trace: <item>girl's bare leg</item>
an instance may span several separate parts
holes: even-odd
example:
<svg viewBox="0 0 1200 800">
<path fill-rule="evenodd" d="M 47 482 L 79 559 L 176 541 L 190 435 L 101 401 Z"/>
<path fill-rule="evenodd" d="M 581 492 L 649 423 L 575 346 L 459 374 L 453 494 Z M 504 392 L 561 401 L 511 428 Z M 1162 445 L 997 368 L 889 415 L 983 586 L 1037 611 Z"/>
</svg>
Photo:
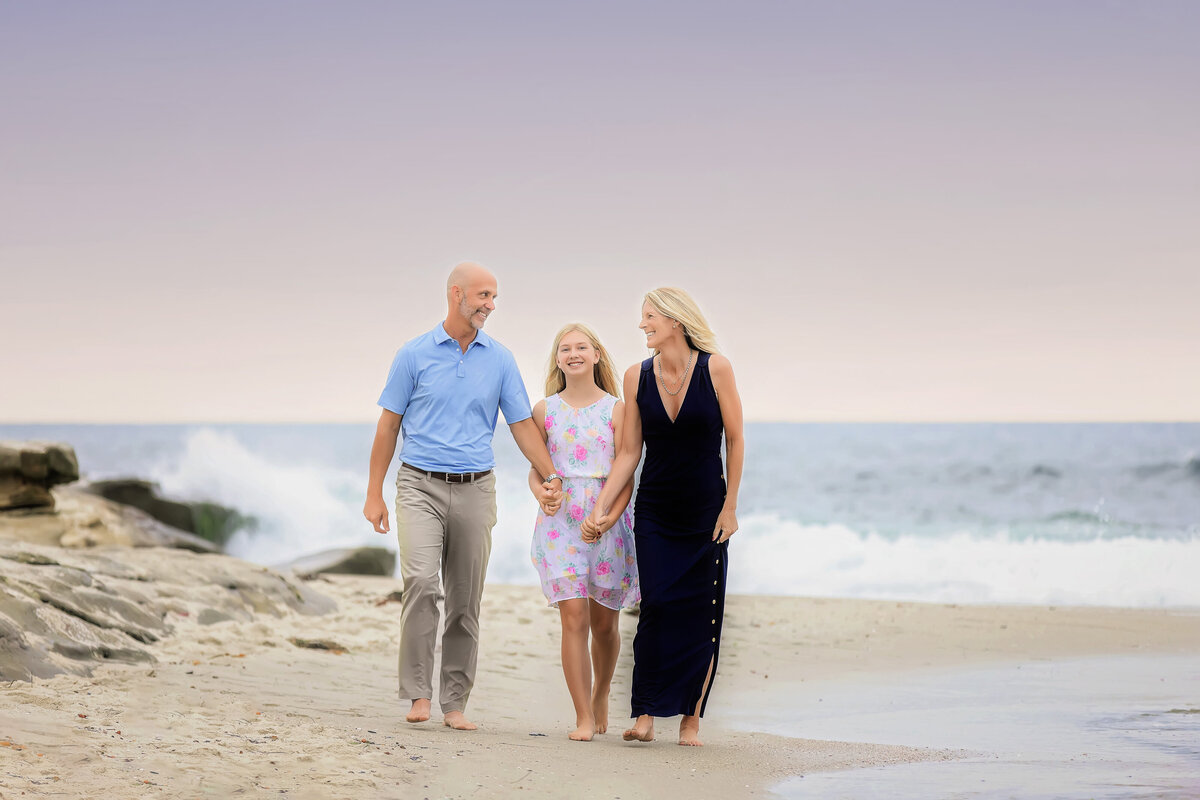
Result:
<svg viewBox="0 0 1200 800">
<path fill-rule="evenodd" d="M 569 734 L 570 739 L 578 741 L 590 741 L 595 733 L 596 723 L 591 704 L 591 667 L 588 649 L 589 615 L 587 599 L 577 598 L 558 602 L 562 627 L 561 659 L 565 678 L 576 711 L 576 729 Z"/>
<path fill-rule="evenodd" d="M 607 729 L 611 684 L 620 650 L 619 619 L 619 611 L 606 607 L 589 599 L 591 638 L 591 655 L 594 679 L 594 683 L 591 694 L 591 701 L 596 733 L 605 733 Z"/>
</svg>

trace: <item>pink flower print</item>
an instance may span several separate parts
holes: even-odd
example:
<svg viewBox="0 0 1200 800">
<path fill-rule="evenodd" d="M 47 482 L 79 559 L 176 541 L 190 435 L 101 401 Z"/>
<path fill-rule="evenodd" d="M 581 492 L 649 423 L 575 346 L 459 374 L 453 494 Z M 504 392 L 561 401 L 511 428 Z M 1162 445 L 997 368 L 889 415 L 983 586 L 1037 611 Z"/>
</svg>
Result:
<svg viewBox="0 0 1200 800">
<path fill-rule="evenodd" d="M 552 540 L 559 538 L 561 534 L 557 529 L 552 529 L 547 533 L 547 537 Z"/>
<path fill-rule="evenodd" d="M 581 582 L 576 585 L 575 589 L 577 594 L 582 595 L 586 597 L 588 593 L 586 585 Z"/>
<path fill-rule="evenodd" d="M 572 564 L 567 566 L 567 573 L 573 580 L 576 576 L 576 567 Z"/>
<path fill-rule="evenodd" d="M 564 431 L 563 438 L 568 444 L 573 443 L 576 437 L 577 433 L 577 429 L 573 426 L 568 428 Z"/>
<path fill-rule="evenodd" d="M 555 422 L 555 418 L 553 414 L 548 414 L 545 418 L 545 427 L 547 431 L 551 430 Z"/>
<path fill-rule="evenodd" d="M 585 516 L 583 508 L 578 504 L 573 504 L 570 508 L 570 515 L 573 520 L 577 522 L 581 522 Z"/>
<path fill-rule="evenodd" d="M 582 461 L 586 460 L 588 453 L 587 449 L 581 444 L 576 445 L 574 454 L 577 461 Z"/>
<path fill-rule="evenodd" d="M 601 594 L 601 599 L 607 600 L 611 598 L 612 590 L 606 588 Z"/>
<path fill-rule="evenodd" d="M 598 575 L 606 575 L 610 573 L 611 569 L 610 564 L 606 561 L 600 561 L 596 567 L 596 571 Z"/>
</svg>

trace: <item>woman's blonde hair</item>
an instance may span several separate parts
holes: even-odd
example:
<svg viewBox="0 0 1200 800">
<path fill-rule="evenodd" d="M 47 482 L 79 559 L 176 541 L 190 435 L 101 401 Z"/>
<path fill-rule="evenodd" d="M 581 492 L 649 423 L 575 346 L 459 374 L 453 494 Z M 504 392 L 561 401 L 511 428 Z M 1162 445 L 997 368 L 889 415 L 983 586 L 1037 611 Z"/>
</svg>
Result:
<svg viewBox="0 0 1200 800">
<path fill-rule="evenodd" d="M 610 395 L 620 397 L 620 383 L 610 355 L 593 330 L 581 323 L 570 323 L 562 328 L 555 336 L 549 357 L 545 390 L 546 397 L 551 396 L 565 389 L 566 385 L 565 376 L 557 364 L 557 352 L 563 338 L 571 332 L 580 332 L 587 338 L 600 357 L 594 367 L 593 377 L 597 386 Z"/>
<path fill-rule="evenodd" d="M 662 287 L 646 293 L 645 299 L 662 314 L 680 323 L 683 327 L 683 332 L 689 346 L 706 353 L 712 354 L 718 352 L 716 338 L 699 307 L 690 295 L 682 289 L 673 287 Z"/>
</svg>

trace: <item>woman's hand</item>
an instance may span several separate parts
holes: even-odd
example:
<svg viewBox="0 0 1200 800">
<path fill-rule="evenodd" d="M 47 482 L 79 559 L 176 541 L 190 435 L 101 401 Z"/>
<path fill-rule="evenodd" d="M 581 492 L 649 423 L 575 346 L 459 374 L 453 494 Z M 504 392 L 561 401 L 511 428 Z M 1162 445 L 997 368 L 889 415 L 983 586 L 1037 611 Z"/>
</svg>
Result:
<svg viewBox="0 0 1200 800">
<path fill-rule="evenodd" d="M 713 533 L 712 540 L 719 543 L 726 542 L 738 530 L 738 526 L 735 509 L 724 507 L 720 513 L 716 522 Z"/>
<path fill-rule="evenodd" d="M 591 513 L 581 524 L 581 537 L 583 541 L 590 544 L 594 543 L 600 539 L 604 532 L 611 528 L 615 521 L 608 518 L 608 516 L 601 514 L 598 506 L 593 509 Z"/>
</svg>

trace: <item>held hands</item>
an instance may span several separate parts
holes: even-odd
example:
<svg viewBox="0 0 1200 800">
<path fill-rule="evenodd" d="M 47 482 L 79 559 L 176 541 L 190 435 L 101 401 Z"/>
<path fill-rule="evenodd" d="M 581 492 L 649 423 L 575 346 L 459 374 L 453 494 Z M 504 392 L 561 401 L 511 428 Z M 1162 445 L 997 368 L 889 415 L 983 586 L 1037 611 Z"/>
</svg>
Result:
<svg viewBox="0 0 1200 800">
<path fill-rule="evenodd" d="M 603 534 L 615 524 L 615 520 L 610 513 L 602 513 L 598 503 L 593 509 L 591 513 L 581 524 L 581 537 L 584 542 L 591 544 L 599 540 Z"/>
<path fill-rule="evenodd" d="M 735 510 L 728 508 L 722 508 L 715 525 L 712 538 L 714 542 L 722 543 L 728 541 L 734 533 L 738 530 L 738 526 Z"/>
<path fill-rule="evenodd" d="M 368 496 L 363 509 L 364 517 L 373 525 L 375 532 L 386 535 L 389 531 L 387 507 L 381 496 Z"/>
<path fill-rule="evenodd" d="M 555 515 L 561 507 L 563 496 L 560 480 L 542 483 L 535 495 L 542 513 L 549 517 Z"/>
</svg>

